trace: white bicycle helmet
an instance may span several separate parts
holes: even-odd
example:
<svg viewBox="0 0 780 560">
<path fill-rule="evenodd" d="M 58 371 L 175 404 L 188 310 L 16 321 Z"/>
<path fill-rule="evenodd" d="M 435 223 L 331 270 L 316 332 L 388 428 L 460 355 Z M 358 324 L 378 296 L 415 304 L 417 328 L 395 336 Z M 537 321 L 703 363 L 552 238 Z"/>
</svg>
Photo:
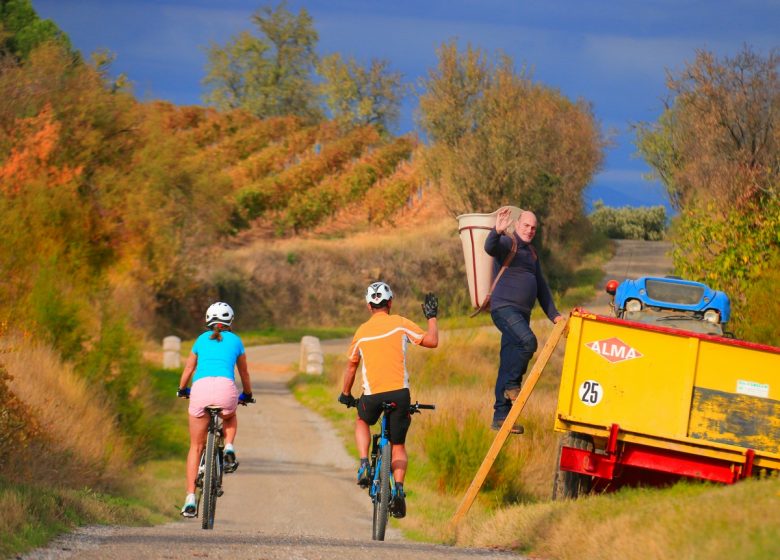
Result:
<svg viewBox="0 0 780 560">
<path fill-rule="evenodd" d="M 222 302 L 215 302 L 207 308 L 206 317 L 206 324 L 209 328 L 215 324 L 222 324 L 227 326 L 231 326 L 234 316 L 234 311 L 229 304 Z"/>
<path fill-rule="evenodd" d="M 368 286 L 365 298 L 367 303 L 377 305 L 385 301 L 389 301 L 393 298 L 393 294 L 388 284 L 381 282 L 375 282 Z"/>
</svg>

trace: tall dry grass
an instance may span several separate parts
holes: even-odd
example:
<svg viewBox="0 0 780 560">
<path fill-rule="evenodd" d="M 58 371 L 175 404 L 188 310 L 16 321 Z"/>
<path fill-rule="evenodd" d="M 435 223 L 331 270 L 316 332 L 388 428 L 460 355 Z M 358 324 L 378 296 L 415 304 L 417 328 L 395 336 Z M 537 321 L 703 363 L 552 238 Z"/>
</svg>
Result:
<svg viewBox="0 0 780 560">
<path fill-rule="evenodd" d="M 48 347 L 28 340 L 6 340 L 4 345 L 8 351 L 2 355 L 2 360 L 12 378 L 10 385 L 11 391 L 29 407 L 42 429 L 42 438 L 37 444 L 38 451 L 35 455 L 16 462 L 18 478 L 45 482 L 52 485 L 75 488 L 91 487 L 98 489 L 119 488 L 129 465 L 131 452 L 115 424 L 115 419 L 102 394 L 81 377 L 75 374 L 71 366 L 61 361 L 55 351 Z"/>
</svg>

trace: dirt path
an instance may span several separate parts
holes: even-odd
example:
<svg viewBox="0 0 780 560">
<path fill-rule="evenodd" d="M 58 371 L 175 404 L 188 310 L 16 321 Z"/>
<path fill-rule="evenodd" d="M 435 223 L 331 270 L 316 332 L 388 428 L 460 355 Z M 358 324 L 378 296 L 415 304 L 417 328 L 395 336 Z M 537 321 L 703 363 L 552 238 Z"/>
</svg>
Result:
<svg viewBox="0 0 780 560">
<path fill-rule="evenodd" d="M 408 542 L 403 539 L 397 529 L 389 528 L 384 544 L 370 541 L 372 506 L 365 492 L 358 489 L 354 483 L 356 460 L 348 456 L 341 443 L 326 421 L 297 402 L 286 387 L 299 356 L 299 344 L 278 344 L 247 349 L 247 353 L 257 404 L 241 410 L 237 448 L 241 464 L 239 470 L 225 479 L 225 496 L 219 499 L 216 525 L 213 531 L 203 531 L 198 520 L 180 521 L 150 528 L 100 527 L 83 528 L 23 557 L 27 560 L 60 558 L 137 560 L 207 558 L 254 559 L 342 559 L 375 552 L 379 558 L 519 558 L 515 555 L 491 550 L 465 549 Z M 671 270 L 667 243 L 619 241 L 616 257 L 607 266 L 606 277 L 620 280 L 645 275 L 663 275 Z M 348 340 L 323 341 L 323 351 L 327 353 L 346 352 Z M 607 297 L 602 293 L 587 309 L 607 313 Z"/>
</svg>

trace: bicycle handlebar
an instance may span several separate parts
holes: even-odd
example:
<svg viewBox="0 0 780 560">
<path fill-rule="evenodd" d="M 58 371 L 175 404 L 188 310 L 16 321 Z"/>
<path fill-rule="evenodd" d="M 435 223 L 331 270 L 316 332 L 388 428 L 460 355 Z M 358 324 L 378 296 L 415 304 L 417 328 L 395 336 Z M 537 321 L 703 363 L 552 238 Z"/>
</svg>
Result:
<svg viewBox="0 0 780 560">
<path fill-rule="evenodd" d="M 416 403 L 411 407 L 418 409 L 422 409 L 435 410 L 436 406 L 435 404 L 422 404 Z"/>
<path fill-rule="evenodd" d="M 189 388 L 185 388 L 186 390 L 180 388 L 177 392 L 177 398 L 190 399 L 190 392 Z M 252 397 L 248 399 L 243 399 L 243 400 L 239 397 L 237 404 L 239 405 L 246 406 L 249 404 L 256 403 L 256 398 Z"/>
<path fill-rule="evenodd" d="M 419 413 L 423 409 L 431 410 L 435 410 L 436 406 L 435 404 L 423 404 L 416 402 L 410 405 L 410 414 Z M 384 410 L 391 410 L 396 408 L 397 404 L 395 402 L 387 401 L 381 405 Z"/>
<path fill-rule="evenodd" d="M 410 406 L 410 414 L 420 413 L 421 409 L 434 410 L 436 408 L 434 404 L 421 404 L 416 402 Z"/>
</svg>

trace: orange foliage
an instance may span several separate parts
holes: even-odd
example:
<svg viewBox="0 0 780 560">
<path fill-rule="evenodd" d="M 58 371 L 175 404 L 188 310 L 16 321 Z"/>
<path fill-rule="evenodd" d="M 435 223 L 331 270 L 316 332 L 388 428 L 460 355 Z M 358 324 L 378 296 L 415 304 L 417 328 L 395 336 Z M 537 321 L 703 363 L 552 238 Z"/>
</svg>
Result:
<svg viewBox="0 0 780 560">
<path fill-rule="evenodd" d="M 0 168 L 0 186 L 6 195 L 17 195 L 26 183 L 34 180 L 44 178 L 48 187 L 56 187 L 70 182 L 80 175 L 82 170 L 82 166 L 72 167 L 66 166 L 58 167 L 51 162 L 53 153 L 59 142 L 61 125 L 54 118 L 51 106 L 47 104 L 37 116 L 18 120 L 18 143 L 12 149 L 10 155 Z"/>
</svg>

